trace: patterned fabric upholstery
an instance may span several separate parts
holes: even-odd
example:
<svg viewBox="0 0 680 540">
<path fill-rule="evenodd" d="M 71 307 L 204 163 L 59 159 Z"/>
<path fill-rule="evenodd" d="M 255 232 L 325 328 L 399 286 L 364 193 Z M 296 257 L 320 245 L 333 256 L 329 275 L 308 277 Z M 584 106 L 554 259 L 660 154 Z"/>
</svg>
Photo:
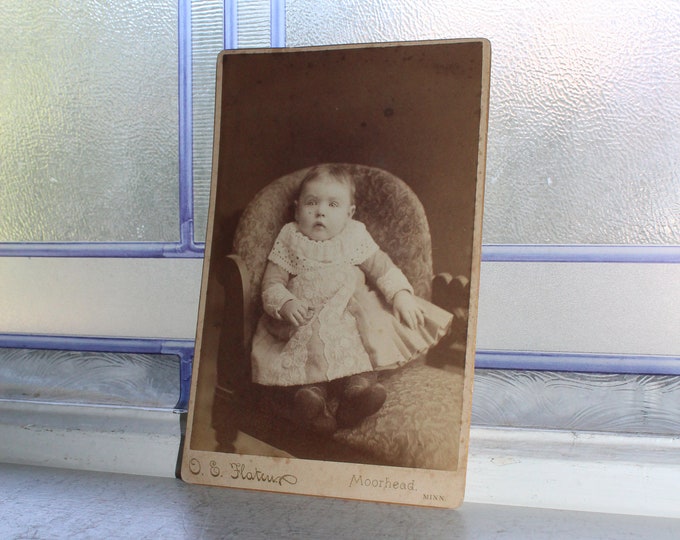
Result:
<svg viewBox="0 0 680 540">
<path fill-rule="evenodd" d="M 387 391 L 387 401 L 378 413 L 365 419 L 360 425 L 352 429 L 339 430 L 334 436 L 335 441 L 361 451 L 387 465 L 442 470 L 454 470 L 457 466 L 457 454 L 459 431 L 454 428 L 453 420 L 461 418 L 464 375 L 462 367 L 439 370 L 418 361 L 402 368 L 382 381 Z"/>
</svg>

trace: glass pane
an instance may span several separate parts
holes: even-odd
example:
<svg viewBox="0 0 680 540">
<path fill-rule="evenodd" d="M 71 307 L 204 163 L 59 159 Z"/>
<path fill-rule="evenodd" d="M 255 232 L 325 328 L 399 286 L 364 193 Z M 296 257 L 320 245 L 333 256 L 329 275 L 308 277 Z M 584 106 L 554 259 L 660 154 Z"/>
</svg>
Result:
<svg viewBox="0 0 680 540">
<path fill-rule="evenodd" d="M 500 2 L 492 0 L 343 0 L 287 0 L 287 30 L 288 46 L 473 37 L 487 37 L 492 43 L 491 97 L 484 234 L 485 243 L 527 243 L 680 244 L 680 39 L 680 8 L 676 0 L 610 0 L 578 4 L 557 0 L 538 3 L 527 0 Z"/>
<path fill-rule="evenodd" d="M 271 43 L 270 20 L 270 4 L 271 0 L 241 0 L 238 6 L 238 48 L 261 47 L 269 47 Z"/>
<path fill-rule="evenodd" d="M 223 23 L 224 11 L 224 0 L 204 0 L 191 3 L 192 31 L 192 84 L 193 152 L 194 239 L 198 242 L 205 242 L 210 191 L 215 100 L 215 87 L 216 65 L 218 53 L 223 49 L 224 37 Z"/>
<path fill-rule="evenodd" d="M 179 237 L 178 180 L 178 147 L 177 0 L 156 0 L 148 2 L 106 2 L 5 0 L 0 21 L 0 211 L 0 241 L 177 241 Z"/>
<path fill-rule="evenodd" d="M 676 413 L 680 408 L 680 378 L 675 376 L 577 373 L 530 371 L 476 369 L 472 422 L 478 426 L 579 431 L 625 433 L 634 435 L 651 434 L 663 436 L 677 436 L 680 429 L 680 419 Z"/>
<path fill-rule="evenodd" d="M 0 348 L 0 400 L 111 405 L 133 407 L 174 408 L 179 396 L 180 357 L 173 355 L 90 352 Z"/>
</svg>

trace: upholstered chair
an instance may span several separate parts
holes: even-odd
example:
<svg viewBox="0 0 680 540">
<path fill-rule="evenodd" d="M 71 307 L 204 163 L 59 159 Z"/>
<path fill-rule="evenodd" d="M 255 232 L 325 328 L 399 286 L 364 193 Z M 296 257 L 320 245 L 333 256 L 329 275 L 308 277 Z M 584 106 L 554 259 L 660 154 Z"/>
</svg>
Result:
<svg viewBox="0 0 680 540">
<path fill-rule="evenodd" d="M 231 311 L 224 316 L 225 323 L 217 366 L 218 390 L 213 412 L 214 424 L 224 451 L 229 451 L 230 441 L 238 431 L 262 441 L 276 453 L 303 458 L 361 462 L 400 466 L 451 470 L 455 468 L 459 441 L 463 385 L 465 327 L 467 298 L 464 280 L 454 279 L 445 274 L 434 277 L 430 232 L 425 209 L 418 198 L 406 183 L 386 171 L 366 166 L 346 164 L 356 183 L 356 211 L 354 218 L 364 223 L 374 239 L 408 278 L 416 294 L 454 313 L 454 333 L 448 336 L 431 353 L 432 359 L 422 358 L 396 370 L 381 373 L 381 381 L 388 391 L 388 398 L 382 409 L 355 428 L 340 430 L 328 439 L 305 432 L 286 419 L 286 411 L 275 392 L 250 383 L 249 368 L 250 341 L 258 320 L 262 314 L 261 283 L 269 252 L 281 227 L 293 219 L 293 210 L 300 183 L 307 170 L 301 170 L 273 181 L 260 191 L 243 211 L 234 236 L 233 252 L 224 263 L 225 306 Z"/>
</svg>

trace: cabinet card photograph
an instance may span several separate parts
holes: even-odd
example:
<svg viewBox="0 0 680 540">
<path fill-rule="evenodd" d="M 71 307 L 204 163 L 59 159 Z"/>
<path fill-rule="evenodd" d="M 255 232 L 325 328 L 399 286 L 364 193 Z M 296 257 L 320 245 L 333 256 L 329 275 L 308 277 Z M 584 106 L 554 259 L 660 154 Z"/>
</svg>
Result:
<svg viewBox="0 0 680 540">
<path fill-rule="evenodd" d="M 490 43 L 480 39 L 302 48 L 227 50 L 218 57 L 212 185 L 189 412 L 182 461 L 182 478 L 187 482 L 228 487 L 439 507 L 457 507 L 463 500 L 468 447 L 479 278 L 490 59 Z"/>
</svg>

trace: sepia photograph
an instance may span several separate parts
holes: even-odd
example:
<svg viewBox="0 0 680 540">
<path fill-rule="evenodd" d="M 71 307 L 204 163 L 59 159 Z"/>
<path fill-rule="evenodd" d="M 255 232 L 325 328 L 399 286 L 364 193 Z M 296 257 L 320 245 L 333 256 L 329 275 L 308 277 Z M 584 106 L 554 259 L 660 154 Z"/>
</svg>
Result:
<svg viewBox="0 0 680 540">
<path fill-rule="evenodd" d="M 455 508 L 463 501 L 471 404 L 480 256 L 490 54 L 488 41 L 473 39 L 306 48 L 224 51 L 218 58 L 211 199 L 188 419 L 181 474 L 186 482 L 250 489 Z"/>
</svg>

